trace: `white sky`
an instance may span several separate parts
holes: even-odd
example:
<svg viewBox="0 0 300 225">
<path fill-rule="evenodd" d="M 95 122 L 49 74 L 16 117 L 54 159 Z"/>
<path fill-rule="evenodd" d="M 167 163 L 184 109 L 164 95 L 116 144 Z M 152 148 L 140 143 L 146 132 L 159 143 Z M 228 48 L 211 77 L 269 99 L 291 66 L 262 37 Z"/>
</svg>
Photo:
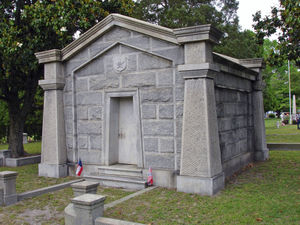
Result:
<svg viewBox="0 0 300 225">
<path fill-rule="evenodd" d="M 274 6 L 279 6 L 279 0 L 239 0 L 239 10 L 238 8 L 239 23 L 242 28 L 242 30 L 248 29 L 253 30 L 252 26 L 253 22 L 253 18 L 252 15 L 256 13 L 256 12 L 260 10 L 262 12 L 262 16 L 269 15 L 271 14 L 271 7 Z"/>
</svg>

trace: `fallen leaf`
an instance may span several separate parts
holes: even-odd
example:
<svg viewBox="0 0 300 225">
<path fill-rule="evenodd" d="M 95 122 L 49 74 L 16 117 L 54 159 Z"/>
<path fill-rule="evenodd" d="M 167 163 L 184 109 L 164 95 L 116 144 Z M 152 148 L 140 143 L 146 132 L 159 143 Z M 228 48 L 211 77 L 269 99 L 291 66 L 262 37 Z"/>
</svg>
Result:
<svg viewBox="0 0 300 225">
<path fill-rule="evenodd" d="M 256 218 L 256 221 L 260 222 L 264 220 L 261 218 Z"/>
</svg>

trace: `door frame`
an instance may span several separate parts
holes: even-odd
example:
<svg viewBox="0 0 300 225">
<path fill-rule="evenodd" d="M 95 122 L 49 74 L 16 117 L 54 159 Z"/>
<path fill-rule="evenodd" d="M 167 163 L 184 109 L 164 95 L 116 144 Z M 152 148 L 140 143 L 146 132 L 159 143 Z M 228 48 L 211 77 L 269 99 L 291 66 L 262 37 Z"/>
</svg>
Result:
<svg viewBox="0 0 300 225">
<path fill-rule="evenodd" d="M 138 90 L 136 89 L 134 90 L 119 90 L 105 91 L 105 95 L 104 98 L 105 102 L 104 117 L 104 150 L 102 156 L 102 164 L 108 166 L 113 164 L 118 163 L 118 149 L 114 146 L 115 142 L 113 140 L 114 136 L 116 138 L 118 134 L 117 133 L 116 129 L 112 129 L 113 125 L 109 122 L 113 119 L 114 114 L 113 113 L 116 107 L 114 98 L 131 97 L 133 98 L 133 111 L 135 118 L 136 122 L 137 140 L 136 146 L 137 152 L 137 167 L 143 168 L 143 157 L 142 140 L 141 129 L 140 108 Z"/>
</svg>

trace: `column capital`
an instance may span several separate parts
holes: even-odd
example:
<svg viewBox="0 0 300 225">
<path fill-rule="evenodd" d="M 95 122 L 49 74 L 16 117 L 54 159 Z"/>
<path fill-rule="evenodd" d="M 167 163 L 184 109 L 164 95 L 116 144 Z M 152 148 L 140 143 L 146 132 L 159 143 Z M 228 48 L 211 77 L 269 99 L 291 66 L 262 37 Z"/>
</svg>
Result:
<svg viewBox="0 0 300 225">
<path fill-rule="evenodd" d="M 63 79 L 49 79 L 45 80 L 39 80 L 39 84 L 43 89 L 44 91 L 53 90 L 62 90 L 64 88 L 65 84 Z"/>
<path fill-rule="evenodd" d="M 61 62 L 62 60 L 62 55 L 61 50 L 55 49 L 51 49 L 53 50 L 44 51 L 35 53 L 36 58 L 38 59 L 39 63 L 44 63 L 57 62 Z"/>
<path fill-rule="evenodd" d="M 208 41 L 213 43 L 216 44 L 218 43 L 223 34 L 223 33 L 214 27 L 210 24 L 205 24 L 207 25 L 203 25 L 174 29 L 174 33 L 177 38 L 177 41 L 182 44 L 186 43 L 204 41 Z"/>
<path fill-rule="evenodd" d="M 199 64 L 190 64 L 178 65 L 178 70 L 179 72 L 185 80 L 190 79 L 198 79 L 203 78 L 214 79 L 216 76 L 219 71 L 220 73 L 220 68 L 216 64 L 210 63 L 203 63 Z"/>
</svg>

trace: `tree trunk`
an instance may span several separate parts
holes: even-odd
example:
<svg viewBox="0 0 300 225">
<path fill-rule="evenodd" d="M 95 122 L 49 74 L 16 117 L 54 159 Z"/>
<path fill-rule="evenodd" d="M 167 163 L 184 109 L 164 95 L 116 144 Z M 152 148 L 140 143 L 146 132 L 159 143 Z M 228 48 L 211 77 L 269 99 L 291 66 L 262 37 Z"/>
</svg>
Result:
<svg viewBox="0 0 300 225">
<path fill-rule="evenodd" d="M 20 115 L 11 115 L 10 113 L 10 117 L 9 136 L 9 149 L 11 150 L 13 159 L 14 158 L 24 156 L 23 138 L 23 134 L 25 121 L 21 117 L 20 119 Z"/>
</svg>

